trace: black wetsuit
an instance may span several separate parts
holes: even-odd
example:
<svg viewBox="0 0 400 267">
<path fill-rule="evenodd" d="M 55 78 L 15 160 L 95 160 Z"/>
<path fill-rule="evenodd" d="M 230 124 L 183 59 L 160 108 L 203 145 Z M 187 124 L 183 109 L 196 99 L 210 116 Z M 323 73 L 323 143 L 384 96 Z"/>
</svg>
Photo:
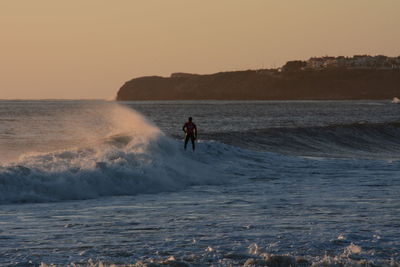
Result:
<svg viewBox="0 0 400 267">
<path fill-rule="evenodd" d="M 189 121 L 190 122 L 186 122 L 183 127 L 183 131 L 186 133 L 184 145 L 185 150 L 186 150 L 189 139 L 191 140 L 193 150 L 195 150 L 195 140 L 197 136 L 197 129 L 195 124 Z"/>
</svg>

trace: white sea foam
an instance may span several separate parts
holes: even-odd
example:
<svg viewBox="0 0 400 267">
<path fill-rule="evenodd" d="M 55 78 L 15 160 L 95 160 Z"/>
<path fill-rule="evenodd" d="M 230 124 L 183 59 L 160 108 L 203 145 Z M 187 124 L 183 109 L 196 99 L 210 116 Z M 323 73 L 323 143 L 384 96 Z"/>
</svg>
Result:
<svg viewBox="0 0 400 267">
<path fill-rule="evenodd" d="M 221 183 L 222 176 L 218 174 L 215 169 L 209 170 L 207 163 L 181 150 L 181 144 L 165 135 L 156 127 L 135 111 L 113 104 L 101 118 L 97 117 L 99 113 L 95 113 L 100 127 L 107 127 L 108 136 L 100 139 L 93 138 L 88 144 L 74 149 L 52 152 L 35 154 L 29 153 L 22 156 L 19 161 L 0 168 L 0 203 L 21 202 L 36 202 L 94 198 L 103 196 L 122 195 L 131 195 L 141 193 L 149 193 L 178 190 L 189 185 Z M 81 131 L 82 136 L 92 134 Z"/>
</svg>

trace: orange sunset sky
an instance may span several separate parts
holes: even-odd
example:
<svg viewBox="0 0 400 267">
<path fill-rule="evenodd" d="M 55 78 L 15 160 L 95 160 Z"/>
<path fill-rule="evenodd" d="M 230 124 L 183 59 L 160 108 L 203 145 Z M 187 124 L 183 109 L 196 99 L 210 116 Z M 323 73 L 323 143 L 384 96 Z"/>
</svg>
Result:
<svg viewBox="0 0 400 267">
<path fill-rule="evenodd" d="M 63 1 L 47 0 L 0 0 L 0 99 L 95 98 L 112 99 L 125 81 L 144 75 L 160 75 L 167 76 L 174 72 L 209 73 L 224 71 L 278 67 L 288 60 L 299 59 L 305 60 L 312 56 L 365 54 L 395 56 L 400 55 L 400 0 L 252 0 L 204 0 L 200 1 L 182 0 L 107 0 L 67 0 Z"/>
</svg>

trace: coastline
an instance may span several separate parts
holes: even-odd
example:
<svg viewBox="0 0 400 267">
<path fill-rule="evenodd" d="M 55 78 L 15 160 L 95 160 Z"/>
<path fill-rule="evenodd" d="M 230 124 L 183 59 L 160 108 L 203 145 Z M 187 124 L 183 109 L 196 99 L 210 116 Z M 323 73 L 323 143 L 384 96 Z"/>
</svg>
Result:
<svg viewBox="0 0 400 267">
<path fill-rule="evenodd" d="M 186 74 L 173 74 L 169 77 L 151 76 L 135 78 L 125 83 L 119 90 L 116 97 L 116 101 L 145 101 L 168 100 L 276 100 L 284 101 L 293 100 L 311 101 L 316 100 L 389 100 L 400 95 L 400 70 L 353 69 L 333 68 L 322 70 L 302 70 L 286 72 L 274 69 L 266 70 L 253 70 L 229 72 L 222 72 L 208 75 Z"/>
</svg>

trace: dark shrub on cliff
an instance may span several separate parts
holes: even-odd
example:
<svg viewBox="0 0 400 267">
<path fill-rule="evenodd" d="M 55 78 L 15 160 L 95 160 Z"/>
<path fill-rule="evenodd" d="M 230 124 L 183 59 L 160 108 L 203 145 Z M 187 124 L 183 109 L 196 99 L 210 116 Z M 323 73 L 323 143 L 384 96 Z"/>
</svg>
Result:
<svg viewBox="0 0 400 267">
<path fill-rule="evenodd" d="M 305 66 L 306 68 L 306 63 L 305 61 L 301 61 L 295 60 L 297 61 L 289 61 L 282 67 L 282 71 L 285 72 L 294 72 L 302 70 Z"/>
</svg>

